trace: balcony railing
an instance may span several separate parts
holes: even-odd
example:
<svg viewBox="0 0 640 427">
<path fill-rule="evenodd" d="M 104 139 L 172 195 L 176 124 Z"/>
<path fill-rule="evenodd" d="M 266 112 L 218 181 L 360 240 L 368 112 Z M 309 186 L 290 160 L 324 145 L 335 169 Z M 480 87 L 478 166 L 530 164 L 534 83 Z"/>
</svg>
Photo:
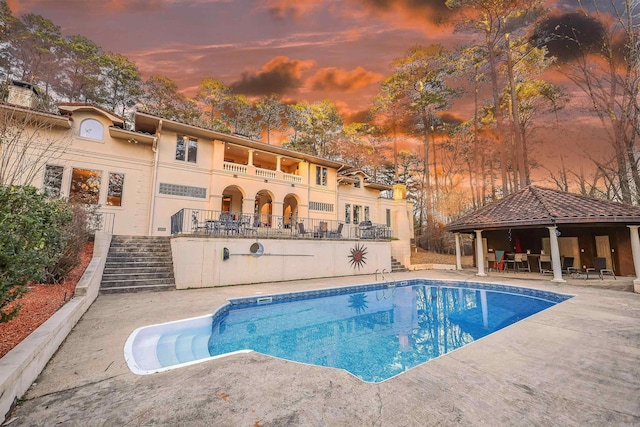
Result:
<svg viewBox="0 0 640 427">
<path fill-rule="evenodd" d="M 301 176 L 287 173 L 284 173 L 284 180 L 289 182 L 301 184 L 302 182 L 302 178 Z"/>
<path fill-rule="evenodd" d="M 268 169 L 256 168 L 256 176 L 260 176 L 260 177 L 272 179 L 276 179 L 276 171 L 270 170 Z"/>
<path fill-rule="evenodd" d="M 388 240 L 392 238 L 392 230 L 384 224 L 376 224 L 366 221 L 359 224 L 347 224 L 341 221 L 325 220 L 314 218 L 301 218 L 262 214 L 245 214 L 237 212 L 226 212 L 198 209 L 184 208 L 171 216 L 171 235 L 179 234 L 202 235 L 214 237 L 263 238 L 320 239 L 357 239 Z"/>
<path fill-rule="evenodd" d="M 226 171 L 239 174 L 246 174 L 247 172 L 247 167 L 248 166 L 239 164 L 228 162 L 224 162 L 223 165 L 223 169 Z"/>
</svg>

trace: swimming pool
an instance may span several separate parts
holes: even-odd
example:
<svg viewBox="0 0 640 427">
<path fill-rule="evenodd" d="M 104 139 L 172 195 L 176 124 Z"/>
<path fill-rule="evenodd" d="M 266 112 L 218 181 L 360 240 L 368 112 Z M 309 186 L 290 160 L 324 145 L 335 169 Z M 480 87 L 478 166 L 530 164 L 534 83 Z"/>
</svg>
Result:
<svg viewBox="0 0 640 427">
<path fill-rule="evenodd" d="M 565 294 L 494 284 L 413 279 L 390 285 L 384 283 L 234 299 L 211 315 L 138 328 L 128 338 L 124 351 L 129 368 L 136 374 L 150 374 L 241 352 L 254 351 L 291 361 L 343 369 L 366 382 L 380 382 L 456 349 L 572 297 Z"/>
</svg>

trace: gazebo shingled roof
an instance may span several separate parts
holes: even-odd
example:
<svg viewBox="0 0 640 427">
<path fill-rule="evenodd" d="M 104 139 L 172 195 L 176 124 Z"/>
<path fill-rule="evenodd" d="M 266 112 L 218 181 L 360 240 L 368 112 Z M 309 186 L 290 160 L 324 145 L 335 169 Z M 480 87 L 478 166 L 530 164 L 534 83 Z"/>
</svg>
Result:
<svg viewBox="0 0 640 427">
<path fill-rule="evenodd" d="M 561 224 L 640 224 L 640 207 L 588 197 L 576 194 L 530 185 L 520 190 L 447 224 L 446 229 L 453 232 L 468 232 L 480 229 L 490 229 L 543 226 L 549 226 Z"/>
</svg>

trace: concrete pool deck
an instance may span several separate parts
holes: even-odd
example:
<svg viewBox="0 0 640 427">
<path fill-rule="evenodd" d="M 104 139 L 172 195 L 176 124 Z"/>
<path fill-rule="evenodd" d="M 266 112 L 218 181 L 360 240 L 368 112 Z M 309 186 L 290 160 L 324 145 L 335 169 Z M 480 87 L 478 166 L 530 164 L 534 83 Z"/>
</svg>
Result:
<svg viewBox="0 0 640 427">
<path fill-rule="evenodd" d="M 358 426 L 475 425 L 640 425 L 640 294 L 603 288 L 628 289 L 631 277 L 612 281 L 573 279 L 558 285 L 539 275 L 512 274 L 477 278 L 472 270 L 457 271 L 421 271 L 393 274 L 396 281 L 416 277 L 497 282 L 574 294 L 578 296 L 451 353 L 378 384 L 364 383 L 344 371 L 288 362 L 255 353 L 231 356 L 163 373 L 144 376 L 132 375 L 124 361 L 123 348 L 128 335 L 139 326 L 209 314 L 233 297 L 374 282 L 373 276 L 367 276 L 153 293 L 102 295 L 97 299 L 64 342 L 10 419 L 10 425 L 157 425 L 278 426 L 289 425 Z"/>
</svg>

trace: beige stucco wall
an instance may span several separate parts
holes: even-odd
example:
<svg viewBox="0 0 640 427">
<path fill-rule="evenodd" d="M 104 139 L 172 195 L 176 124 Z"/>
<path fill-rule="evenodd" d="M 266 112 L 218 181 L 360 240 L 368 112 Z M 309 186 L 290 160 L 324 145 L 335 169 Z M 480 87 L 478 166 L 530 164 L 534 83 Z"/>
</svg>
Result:
<svg viewBox="0 0 640 427">
<path fill-rule="evenodd" d="M 175 284 L 178 289 L 222 286 L 229 285 L 339 276 L 374 274 L 377 269 L 391 270 L 391 242 L 361 242 L 349 240 L 290 240 L 262 239 L 258 241 L 264 246 L 264 255 L 257 257 L 251 255 L 250 246 L 257 241 L 250 239 L 216 239 L 192 237 L 176 237 L 171 240 L 174 263 Z M 351 265 L 349 256 L 357 245 L 362 246 L 366 249 L 365 262 L 359 270 Z M 224 247 L 229 249 L 230 257 L 225 261 L 222 256 Z"/>
</svg>

